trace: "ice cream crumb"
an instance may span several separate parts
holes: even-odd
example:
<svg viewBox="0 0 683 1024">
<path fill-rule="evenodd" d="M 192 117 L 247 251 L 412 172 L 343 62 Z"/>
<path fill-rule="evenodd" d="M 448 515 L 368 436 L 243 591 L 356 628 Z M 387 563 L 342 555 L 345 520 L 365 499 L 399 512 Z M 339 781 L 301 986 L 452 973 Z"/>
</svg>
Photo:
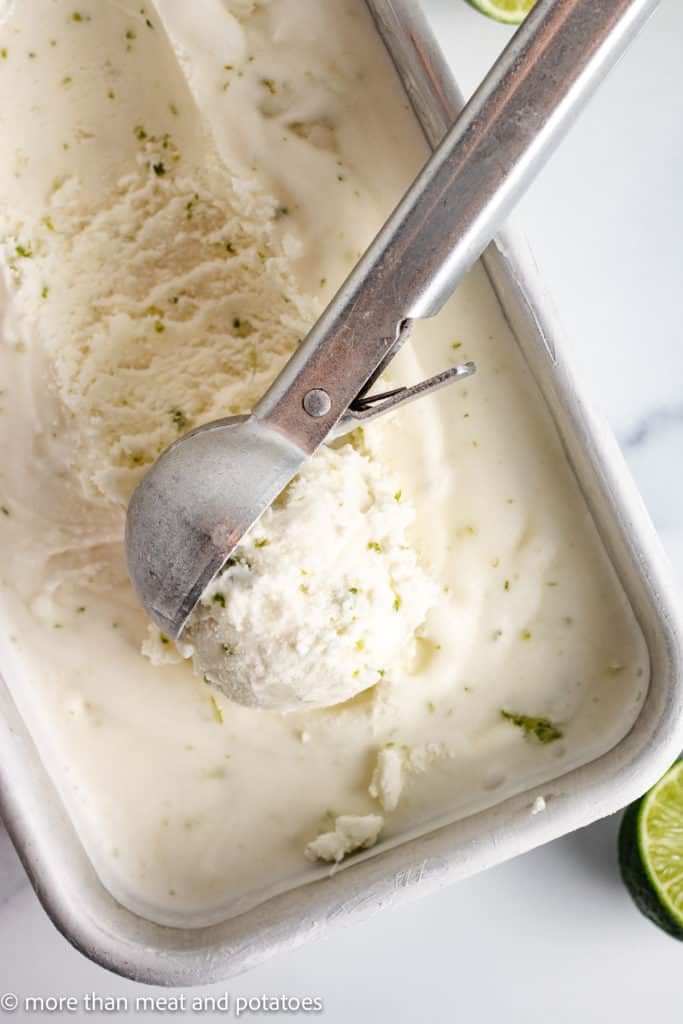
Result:
<svg viewBox="0 0 683 1024">
<path fill-rule="evenodd" d="M 378 799 L 384 811 L 390 812 L 396 809 L 403 787 L 402 757 L 395 748 L 386 747 L 378 753 L 368 792 L 373 798 Z"/>
<path fill-rule="evenodd" d="M 418 774 L 426 772 L 431 764 L 435 761 L 443 757 L 453 756 L 452 752 L 446 744 L 431 742 L 425 744 L 413 746 L 409 751 L 407 758 L 407 768 L 412 771 Z"/>
<path fill-rule="evenodd" d="M 546 802 L 543 796 L 537 796 L 532 804 L 530 814 L 534 816 L 542 812 L 546 809 Z"/>
<path fill-rule="evenodd" d="M 347 855 L 357 850 L 369 848 L 376 843 L 384 824 L 384 818 L 380 815 L 369 814 L 364 816 L 352 815 L 343 815 L 336 817 L 334 830 L 321 834 L 306 846 L 305 855 L 311 861 L 319 860 L 338 863 Z"/>
</svg>

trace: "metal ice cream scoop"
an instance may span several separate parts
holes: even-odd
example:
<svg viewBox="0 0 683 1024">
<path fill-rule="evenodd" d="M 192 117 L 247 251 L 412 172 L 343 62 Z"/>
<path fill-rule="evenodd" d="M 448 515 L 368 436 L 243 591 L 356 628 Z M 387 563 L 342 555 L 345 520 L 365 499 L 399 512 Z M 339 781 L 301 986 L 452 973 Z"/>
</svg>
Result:
<svg viewBox="0 0 683 1024">
<path fill-rule="evenodd" d="M 540 0 L 356 267 L 251 415 L 214 421 L 185 435 L 163 452 L 134 491 L 127 514 L 126 549 L 130 578 L 145 609 L 165 633 L 177 639 L 209 581 L 220 571 L 236 545 L 322 442 L 353 424 L 471 373 L 474 366 L 455 367 L 419 385 L 376 396 L 367 391 L 400 346 L 414 319 L 435 315 L 483 249 L 590 94 L 656 5 L 656 0 Z"/>
</svg>

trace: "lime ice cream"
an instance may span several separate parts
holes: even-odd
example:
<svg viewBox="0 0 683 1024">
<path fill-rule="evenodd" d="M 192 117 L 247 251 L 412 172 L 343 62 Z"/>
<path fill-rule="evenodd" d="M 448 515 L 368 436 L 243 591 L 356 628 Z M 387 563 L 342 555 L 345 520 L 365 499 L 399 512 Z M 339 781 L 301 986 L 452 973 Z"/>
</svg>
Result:
<svg viewBox="0 0 683 1024">
<path fill-rule="evenodd" d="M 567 462 L 555 427 L 482 266 L 476 267 L 438 317 L 420 324 L 389 368 L 388 385 L 410 384 L 470 358 L 478 364 L 476 378 L 407 407 L 316 457 L 258 527 L 197 611 L 182 657 L 150 627 L 127 579 L 122 541 L 126 501 L 145 468 L 183 431 L 217 417 L 248 412 L 289 357 L 427 158 L 426 144 L 362 0 L 271 0 L 267 3 L 161 0 L 153 4 L 54 0 L 36 18 L 34 4 L 4 5 L 0 19 L 0 232 L 3 274 L 0 290 L 0 538 L 0 660 L 9 685 L 100 877 L 120 902 L 155 921 L 184 926 L 216 921 L 405 839 L 488 806 L 605 752 L 628 731 L 643 701 L 649 676 L 645 644 Z"/>
</svg>

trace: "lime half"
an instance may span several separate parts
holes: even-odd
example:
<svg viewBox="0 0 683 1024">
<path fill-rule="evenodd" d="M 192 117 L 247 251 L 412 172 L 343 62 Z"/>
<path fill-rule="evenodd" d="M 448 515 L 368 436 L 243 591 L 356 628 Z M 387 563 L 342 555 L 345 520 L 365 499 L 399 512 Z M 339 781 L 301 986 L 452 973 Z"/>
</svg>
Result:
<svg viewBox="0 0 683 1024">
<path fill-rule="evenodd" d="M 517 25 L 521 23 L 535 4 L 536 0 L 467 0 L 470 4 L 482 13 L 500 22 Z"/>
<path fill-rule="evenodd" d="M 641 799 L 628 808 L 622 821 L 619 837 L 619 862 L 623 879 L 638 908 L 657 925 L 679 940 L 683 940 L 683 760 L 677 762 L 655 786 Z"/>
</svg>

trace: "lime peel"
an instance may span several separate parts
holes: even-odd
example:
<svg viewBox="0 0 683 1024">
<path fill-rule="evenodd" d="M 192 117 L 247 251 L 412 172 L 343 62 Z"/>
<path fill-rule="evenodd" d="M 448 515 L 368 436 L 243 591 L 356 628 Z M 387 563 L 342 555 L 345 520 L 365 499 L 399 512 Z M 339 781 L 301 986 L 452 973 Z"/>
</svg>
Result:
<svg viewBox="0 0 683 1024">
<path fill-rule="evenodd" d="M 677 762 L 645 796 L 628 808 L 622 821 L 619 837 L 619 862 L 623 879 L 634 901 L 641 912 L 666 932 L 683 941 L 683 760 Z"/>
<path fill-rule="evenodd" d="M 537 0 L 468 0 L 471 6 L 492 19 L 507 24 L 519 25 L 534 6 Z"/>
</svg>

